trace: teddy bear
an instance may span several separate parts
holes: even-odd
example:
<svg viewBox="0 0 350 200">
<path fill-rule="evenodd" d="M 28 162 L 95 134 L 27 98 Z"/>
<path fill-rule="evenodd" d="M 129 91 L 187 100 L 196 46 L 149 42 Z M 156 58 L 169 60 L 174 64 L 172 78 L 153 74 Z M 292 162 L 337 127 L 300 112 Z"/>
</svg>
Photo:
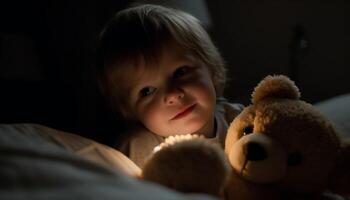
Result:
<svg viewBox="0 0 350 200">
<path fill-rule="evenodd" d="M 350 196 L 350 142 L 338 136 L 331 122 L 325 117 L 313 106 L 300 99 L 300 93 L 294 82 L 284 75 L 275 75 L 264 78 L 255 88 L 252 94 L 252 104 L 248 106 L 233 120 L 228 129 L 224 148 L 209 142 L 203 138 L 191 136 L 179 136 L 166 140 L 150 158 L 144 166 L 142 175 L 143 179 L 153 181 L 183 192 L 198 192 L 210 194 L 226 199 L 341 199 Z"/>
<path fill-rule="evenodd" d="M 230 163 L 233 168 L 241 177 L 254 183 L 265 185 L 273 185 L 280 194 L 281 198 L 285 199 L 294 195 L 298 197 L 307 196 L 311 199 L 327 190 L 337 194 L 350 195 L 350 141 L 339 137 L 331 122 L 312 105 L 300 99 L 300 93 L 294 82 L 285 76 L 278 76 L 267 76 L 256 86 L 252 94 L 252 104 L 244 109 L 233 121 L 228 130 L 225 142 L 225 151 Z"/>
<path fill-rule="evenodd" d="M 203 193 L 226 199 L 245 199 L 254 200 L 259 199 L 261 193 L 264 197 L 270 199 L 277 199 L 277 194 L 270 186 L 258 185 L 239 177 L 234 171 L 221 146 L 213 143 L 201 136 L 195 135 L 178 135 L 166 138 L 164 142 L 155 148 L 154 153 L 146 162 L 142 170 L 141 179 L 157 183 L 163 185 L 181 192 L 190 193 Z"/>
<path fill-rule="evenodd" d="M 216 196 L 220 196 L 223 192 L 224 186 L 227 182 L 232 170 L 230 165 L 224 152 L 220 146 L 209 142 L 201 136 L 195 135 L 177 135 L 166 138 L 165 141 L 154 149 L 154 153 L 146 162 L 143 168 L 141 177 L 142 179 L 158 183 L 181 192 L 198 193 L 204 193 Z"/>
</svg>

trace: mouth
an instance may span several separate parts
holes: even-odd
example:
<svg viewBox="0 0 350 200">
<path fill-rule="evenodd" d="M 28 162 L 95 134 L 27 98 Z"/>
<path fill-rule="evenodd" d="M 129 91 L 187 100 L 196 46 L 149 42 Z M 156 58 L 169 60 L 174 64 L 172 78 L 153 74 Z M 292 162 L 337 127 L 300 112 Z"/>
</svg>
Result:
<svg viewBox="0 0 350 200">
<path fill-rule="evenodd" d="M 192 104 L 188 106 L 183 109 L 174 116 L 171 120 L 176 120 L 184 117 L 191 113 L 194 109 L 196 105 L 197 104 Z"/>
</svg>

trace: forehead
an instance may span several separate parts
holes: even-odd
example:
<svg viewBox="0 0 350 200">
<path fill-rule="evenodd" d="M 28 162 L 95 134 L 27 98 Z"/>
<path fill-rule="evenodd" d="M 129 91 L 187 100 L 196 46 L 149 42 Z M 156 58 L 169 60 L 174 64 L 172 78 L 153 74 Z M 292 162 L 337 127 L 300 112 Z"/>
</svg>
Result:
<svg viewBox="0 0 350 200">
<path fill-rule="evenodd" d="M 191 51 L 178 45 L 174 43 L 168 43 L 164 45 L 158 50 L 152 52 L 154 53 L 143 54 L 141 53 L 130 57 L 122 62 L 116 63 L 113 72 L 112 71 L 113 76 L 112 78 L 125 88 L 126 91 L 130 90 L 134 86 L 141 80 L 150 79 L 154 78 L 154 75 L 158 72 L 162 70 L 180 65 L 184 62 L 194 62 L 198 61 L 198 60 Z"/>
</svg>

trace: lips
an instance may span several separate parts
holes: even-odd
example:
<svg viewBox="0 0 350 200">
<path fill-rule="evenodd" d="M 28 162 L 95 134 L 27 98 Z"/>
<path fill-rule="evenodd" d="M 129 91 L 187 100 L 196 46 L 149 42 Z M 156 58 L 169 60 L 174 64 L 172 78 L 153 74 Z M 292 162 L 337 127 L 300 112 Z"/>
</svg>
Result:
<svg viewBox="0 0 350 200">
<path fill-rule="evenodd" d="M 186 107 L 174 116 L 171 120 L 174 120 L 182 118 L 186 116 L 191 113 L 194 109 L 196 105 L 197 104 L 192 104 Z"/>
</svg>

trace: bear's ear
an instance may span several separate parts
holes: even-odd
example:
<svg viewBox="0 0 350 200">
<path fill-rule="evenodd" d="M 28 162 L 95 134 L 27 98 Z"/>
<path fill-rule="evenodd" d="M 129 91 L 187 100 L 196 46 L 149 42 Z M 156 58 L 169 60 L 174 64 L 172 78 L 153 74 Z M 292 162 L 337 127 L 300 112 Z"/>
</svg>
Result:
<svg viewBox="0 0 350 200">
<path fill-rule="evenodd" d="M 333 192 L 339 194 L 343 195 L 350 196 L 350 139 L 343 139 L 341 151 L 339 153 L 338 159 L 335 167 L 330 175 L 329 189 Z"/>
<path fill-rule="evenodd" d="M 277 98 L 299 99 L 300 97 L 300 93 L 294 82 L 292 81 L 287 77 L 283 75 L 274 75 L 272 76 L 270 75 L 266 77 L 255 87 L 253 94 L 252 92 L 252 103 L 255 104 L 259 101 L 263 99 L 272 97 Z"/>
</svg>

